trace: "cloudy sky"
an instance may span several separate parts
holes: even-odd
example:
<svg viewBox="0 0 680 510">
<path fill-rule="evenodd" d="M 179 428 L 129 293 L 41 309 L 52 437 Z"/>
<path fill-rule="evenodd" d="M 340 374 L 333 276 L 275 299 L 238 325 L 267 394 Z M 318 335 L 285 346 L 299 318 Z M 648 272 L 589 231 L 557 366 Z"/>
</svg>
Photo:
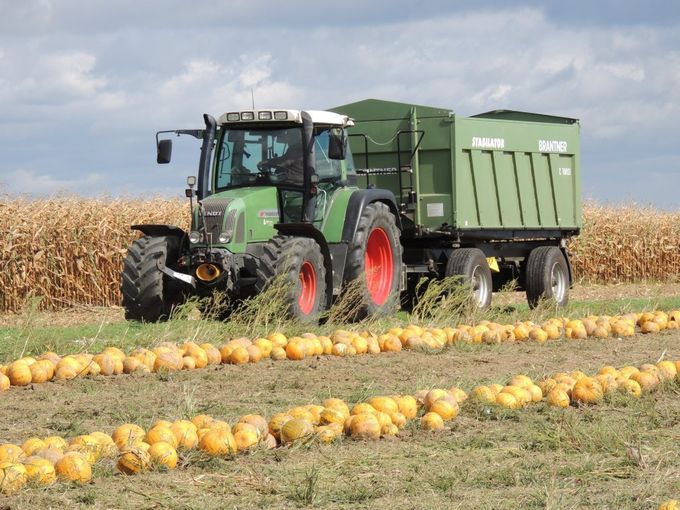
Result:
<svg viewBox="0 0 680 510">
<path fill-rule="evenodd" d="M 199 144 L 191 138 L 177 142 L 172 165 L 155 165 L 154 133 L 162 129 L 200 127 L 202 112 L 217 113 L 250 106 L 252 88 L 258 106 L 321 109 L 370 97 L 445 107 L 463 116 L 501 108 L 543 112 L 582 119 L 582 163 L 584 195 L 602 202 L 635 202 L 680 210 L 680 2 L 649 0 L 500 1 L 468 2 L 449 0 L 343 0 L 339 2 L 246 0 L 213 2 L 114 0 L 99 3 L 86 0 L 0 0 L 0 192 L 48 194 L 63 190 L 88 195 L 182 194 L 185 176 L 195 171 Z"/>
</svg>

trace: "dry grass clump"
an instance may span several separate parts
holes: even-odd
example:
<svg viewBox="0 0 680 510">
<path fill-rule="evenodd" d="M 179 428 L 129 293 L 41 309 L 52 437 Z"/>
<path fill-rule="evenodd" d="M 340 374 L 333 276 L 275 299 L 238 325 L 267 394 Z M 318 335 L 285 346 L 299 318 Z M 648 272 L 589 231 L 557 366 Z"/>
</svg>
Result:
<svg viewBox="0 0 680 510">
<path fill-rule="evenodd" d="M 41 296 L 40 308 L 53 309 L 67 307 L 76 304 L 109 306 L 120 304 L 119 275 L 127 248 L 138 234 L 128 228 L 135 223 L 151 223 L 172 224 L 187 228 L 189 219 L 188 202 L 180 199 L 100 198 L 64 197 L 34 199 L 0 196 L 0 311 L 19 311 L 31 296 Z M 677 281 L 680 277 L 680 212 L 663 212 L 653 208 L 634 205 L 605 206 L 589 203 L 584 205 L 584 227 L 581 235 L 570 242 L 573 266 L 577 280 L 597 282 L 631 282 L 644 280 Z"/>
<path fill-rule="evenodd" d="M 669 212 L 633 204 L 617 206 L 603 206 L 593 203 L 585 203 L 583 210 L 583 228 L 580 236 L 570 242 L 571 259 L 577 280 L 602 283 L 634 282 L 644 280 L 651 281 L 677 281 L 680 277 L 680 211 Z"/>
</svg>

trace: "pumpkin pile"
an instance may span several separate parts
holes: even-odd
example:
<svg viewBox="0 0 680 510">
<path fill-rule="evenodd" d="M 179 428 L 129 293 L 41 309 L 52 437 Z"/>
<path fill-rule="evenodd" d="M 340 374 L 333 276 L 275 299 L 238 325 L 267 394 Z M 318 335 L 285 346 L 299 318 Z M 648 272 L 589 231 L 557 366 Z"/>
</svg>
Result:
<svg viewBox="0 0 680 510">
<path fill-rule="evenodd" d="M 154 469 L 173 469 L 177 467 L 182 452 L 201 451 L 206 455 L 226 457 L 257 448 L 271 449 L 300 441 L 315 441 L 329 443 L 344 435 L 359 440 L 374 440 L 396 436 L 408 423 L 415 423 L 425 430 L 439 431 L 458 416 L 467 401 L 510 409 L 517 409 L 541 402 L 556 407 L 596 404 L 615 391 L 637 398 L 669 381 L 680 380 L 680 361 L 663 360 L 657 363 L 622 367 L 604 366 L 592 377 L 580 371 L 560 372 L 536 382 L 522 373 L 511 377 L 506 385 L 496 384 L 475 386 L 469 395 L 460 388 L 419 390 L 413 395 L 375 396 L 352 406 L 340 399 L 330 397 L 320 405 L 312 404 L 294 407 L 275 414 L 268 420 L 263 416 L 255 414 L 242 415 L 233 426 L 225 421 L 204 414 L 174 421 L 158 420 L 147 430 L 131 422 L 118 426 L 110 435 L 97 431 L 67 440 L 59 436 L 28 438 L 22 445 L 0 444 L 0 492 L 7 494 L 15 492 L 27 484 L 46 487 L 60 480 L 87 484 L 92 477 L 92 465 L 107 461 L 123 474 L 132 475 Z"/>
<path fill-rule="evenodd" d="M 152 349 L 138 348 L 127 354 L 115 347 L 108 347 L 98 354 L 81 353 L 62 357 L 53 352 L 47 352 L 37 357 L 24 357 L 7 365 L 0 365 L 0 392 L 12 386 L 23 386 L 51 381 L 63 381 L 86 376 L 110 376 L 124 374 L 202 369 L 209 365 L 258 363 L 262 359 L 285 360 L 303 360 L 308 357 L 325 355 L 346 356 L 399 352 L 403 349 L 411 350 L 428 349 L 438 350 L 456 343 L 489 344 L 531 341 L 541 343 L 558 339 L 579 340 L 589 338 L 630 337 L 636 333 L 636 325 L 643 334 L 678 328 L 680 321 L 680 311 L 665 312 L 657 311 L 614 316 L 591 316 L 584 319 L 553 318 L 540 325 L 527 321 L 504 325 L 484 320 L 475 325 L 440 328 L 425 328 L 415 325 L 393 328 L 379 335 L 366 331 L 360 333 L 337 329 L 329 336 L 307 333 L 289 338 L 278 332 L 253 340 L 244 337 L 233 339 L 217 347 L 210 343 L 197 344 L 191 341 L 180 345 L 170 342 L 162 342 Z"/>
</svg>

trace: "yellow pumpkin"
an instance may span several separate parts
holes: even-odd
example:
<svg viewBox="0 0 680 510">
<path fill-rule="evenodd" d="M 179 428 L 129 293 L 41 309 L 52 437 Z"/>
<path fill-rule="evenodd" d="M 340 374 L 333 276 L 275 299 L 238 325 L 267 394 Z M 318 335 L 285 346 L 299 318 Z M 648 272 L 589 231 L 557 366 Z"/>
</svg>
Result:
<svg viewBox="0 0 680 510">
<path fill-rule="evenodd" d="M 285 422 L 280 431 L 280 439 L 283 444 L 290 443 L 305 437 L 313 433 L 314 431 L 312 423 L 306 419 L 294 418 Z"/>
<path fill-rule="evenodd" d="M 178 420 L 173 422 L 170 429 L 174 434 L 177 440 L 177 448 L 180 448 L 188 450 L 195 448 L 198 444 L 198 437 L 196 433 L 196 426 L 191 422 L 187 420 Z"/>
<path fill-rule="evenodd" d="M 156 348 L 154 351 L 156 358 L 154 361 L 154 365 L 153 372 L 159 372 L 163 371 L 168 372 L 180 371 L 183 367 L 183 358 L 177 349 L 165 348 Z"/>
<path fill-rule="evenodd" d="M 280 431 L 284 424 L 290 420 L 294 418 L 287 413 L 282 413 L 275 414 L 271 417 L 268 425 L 269 431 L 277 440 L 280 439 Z"/>
<path fill-rule="evenodd" d="M 658 374 L 661 380 L 666 381 L 670 381 L 676 378 L 678 372 L 676 366 L 672 361 L 665 360 L 657 363 L 658 370 Z"/>
<path fill-rule="evenodd" d="M 331 409 L 338 411 L 346 417 L 350 415 L 350 411 L 348 406 L 343 400 L 335 398 L 330 398 L 323 401 L 323 407 Z"/>
<path fill-rule="evenodd" d="M 117 461 L 116 466 L 120 472 L 128 475 L 137 474 L 150 468 L 151 464 L 151 455 L 143 448 L 135 446 L 129 446 L 122 449 Z"/>
<path fill-rule="evenodd" d="M 99 446 L 99 458 L 114 458 L 118 453 L 118 448 L 111 437 L 111 436 L 100 431 L 94 431 L 89 434 L 89 436 L 95 439 Z"/>
<path fill-rule="evenodd" d="M 520 401 L 512 394 L 507 392 L 502 391 L 496 395 L 496 404 L 504 408 L 511 409 L 518 409 L 521 405 Z"/>
<path fill-rule="evenodd" d="M 209 428 L 210 425 L 216 420 L 211 416 L 203 414 L 192 417 L 191 421 L 197 429 L 205 428 Z"/>
<path fill-rule="evenodd" d="M 625 393 L 634 397 L 639 398 L 642 392 L 642 388 L 638 382 L 632 379 L 625 379 L 619 387 L 620 390 Z"/>
<path fill-rule="evenodd" d="M 7 495 L 11 494 L 21 489 L 27 482 L 28 478 L 26 469 L 22 464 L 6 461 L 0 461 L 0 493 Z"/>
<path fill-rule="evenodd" d="M 473 398 L 477 401 L 483 404 L 494 404 L 496 401 L 496 393 L 491 388 L 487 386 L 482 385 L 480 386 L 476 386 L 472 391 Z"/>
<path fill-rule="evenodd" d="M 24 452 L 26 456 L 30 456 L 34 455 L 41 450 L 47 447 L 46 443 L 42 439 L 35 437 L 31 437 L 22 443 L 21 448 Z"/>
<path fill-rule="evenodd" d="M 237 446 L 233 435 L 228 431 L 215 429 L 211 429 L 201 437 L 199 448 L 203 451 L 212 456 L 221 456 L 234 454 L 237 450 Z"/>
<path fill-rule="evenodd" d="M 155 466 L 161 466 L 169 469 L 173 469 L 177 466 L 178 460 L 178 455 L 176 450 L 172 444 L 160 441 L 151 445 L 148 452 L 152 463 Z"/>
<path fill-rule="evenodd" d="M 662 502 L 660 506 L 659 505 L 658 510 L 680 510 L 680 502 L 677 501 L 679 500 L 668 500 L 663 502 Z"/>
<path fill-rule="evenodd" d="M 49 436 L 45 438 L 44 437 L 43 441 L 46 447 L 61 450 L 63 451 L 68 445 L 64 438 L 57 436 Z"/>
<path fill-rule="evenodd" d="M 76 452 L 70 452 L 65 454 L 55 465 L 55 471 L 59 479 L 81 483 L 86 483 L 90 481 L 92 477 L 92 472 L 91 465 L 83 454 Z"/>
<path fill-rule="evenodd" d="M 549 406 L 564 408 L 568 407 L 570 403 L 570 399 L 567 393 L 561 389 L 555 388 L 550 391 L 547 396 L 547 402 Z"/>
<path fill-rule="evenodd" d="M 571 396 L 575 401 L 588 404 L 592 404 L 600 402 L 603 397 L 603 392 L 601 384 L 594 378 L 588 377 L 583 377 L 577 381 L 572 389 Z"/>
<path fill-rule="evenodd" d="M 9 388 L 11 384 L 10 380 L 4 373 L 0 373 L 0 391 L 4 391 L 8 389 Z"/>
<path fill-rule="evenodd" d="M 25 453 L 21 447 L 11 443 L 4 443 L 0 445 L 0 462 L 7 462 L 16 463 L 21 461 L 26 456 Z"/>
<path fill-rule="evenodd" d="M 144 430 L 137 425 L 128 423 L 121 425 L 115 429 L 111 436 L 114 442 L 120 450 L 127 446 L 142 442 L 146 434 Z"/>
<path fill-rule="evenodd" d="M 444 421 L 448 421 L 454 419 L 458 414 L 460 410 L 458 405 L 455 400 L 439 399 L 432 404 L 429 409 L 430 412 L 434 412 L 440 415 Z"/>
<path fill-rule="evenodd" d="M 32 375 L 29 364 L 25 361 L 19 360 L 10 364 L 7 368 L 7 376 L 10 380 L 11 385 L 16 386 L 25 386 L 31 383 L 32 379 Z"/>
<path fill-rule="evenodd" d="M 239 423 L 234 429 L 234 438 L 238 450 L 240 451 L 249 449 L 257 445 L 261 436 L 257 428 L 251 424 L 245 423 Z"/>
<path fill-rule="evenodd" d="M 638 372 L 631 375 L 629 379 L 636 381 L 644 391 L 649 391 L 653 389 L 658 384 L 659 380 L 657 376 L 653 373 L 649 372 Z"/>
<path fill-rule="evenodd" d="M 413 419 L 416 417 L 418 409 L 418 403 L 416 399 L 412 396 L 408 395 L 400 396 L 394 398 L 399 408 L 399 412 L 403 414 L 407 419 Z"/>
<path fill-rule="evenodd" d="M 368 400 L 368 403 L 375 409 L 382 412 L 387 413 L 399 412 L 399 407 L 397 403 L 390 397 L 379 396 L 377 397 L 373 397 Z"/>
<path fill-rule="evenodd" d="M 444 429 L 444 422 L 440 415 L 434 412 L 426 412 L 421 418 L 421 425 L 423 429 L 435 431 Z"/>
<path fill-rule="evenodd" d="M 28 483 L 37 486 L 46 486 L 50 485 L 56 481 L 56 473 L 53 463 L 47 459 L 39 457 L 29 457 L 22 463 L 26 469 Z"/>
<path fill-rule="evenodd" d="M 146 434 L 144 440 L 148 444 L 152 445 L 158 442 L 165 442 L 171 444 L 175 448 L 178 446 L 179 442 L 177 438 L 173 432 L 168 426 L 160 425 L 156 425 L 150 429 Z"/>
</svg>

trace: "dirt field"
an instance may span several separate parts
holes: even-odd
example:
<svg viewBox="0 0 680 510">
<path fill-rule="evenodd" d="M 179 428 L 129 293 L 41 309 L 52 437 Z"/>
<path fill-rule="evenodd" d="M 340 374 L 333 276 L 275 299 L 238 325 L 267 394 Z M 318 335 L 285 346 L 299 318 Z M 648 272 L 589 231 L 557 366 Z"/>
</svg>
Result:
<svg viewBox="0 0 680 510">
<path fill-rule="evenodd" d="M 597 406 L 555 410 L 542 403 L 523 410 L 507 411 L 466 403 L 448 431 L 431 434 L 413 425 L 396 439 L 364 442 L 347 439 L 328 445 L 313 443 L 268 451 L 260 450 L 231 459 L 210 459 L 195 453 L 185 454 L 177 471 L 128 477 L 118 474 L 109 461 L 95 466 L 94 482 L 83 487 L 61 484 L 44 489 L 27 489 L 12 497 L 0 497 L 0 508 L 298 508 L 508 508 L 609 508 L 623 509 L 656 508 L 661 500 L 680 496 L 680 385 L 674 383 L 638 400 L 619 397 Z M 410 352 L 346 358 L 322 357 L 299 362 L 266 360 L 255 365 L 214 367 L 192 372 L 86 379 L 13 388 L 0 394 L 0 440 L 20 443 L 29 437 L 57 434 L 69 437 L 98 430 L 110 433 L 116 425 L 129 421 L 147 427 L 157 419 L 176 419 L 205 413 L 234 422 L 241 414 L 258 413 L 268 416 L 296 405 L 318 403 L 331 396 L 358 403 L 368 397 L 457 385 L 467 390 L 480 383 L 503 382 L 519 372 L 537 378 L 559 371 L 595 371 L 605 363 L 617 366 L 680 358 L 680 333 L 668 333 L 617 340 L 558 341 L 542 345 L 528 343 L 453 347 L 437 354 Z M 121 321 L 116 309 L 95 316 L 99 320 Z M 610 288 L 597 290 L 608 297 L 615 291 Z M 56 315 L 51 324 L 69 322 Z"/>
</svg>

